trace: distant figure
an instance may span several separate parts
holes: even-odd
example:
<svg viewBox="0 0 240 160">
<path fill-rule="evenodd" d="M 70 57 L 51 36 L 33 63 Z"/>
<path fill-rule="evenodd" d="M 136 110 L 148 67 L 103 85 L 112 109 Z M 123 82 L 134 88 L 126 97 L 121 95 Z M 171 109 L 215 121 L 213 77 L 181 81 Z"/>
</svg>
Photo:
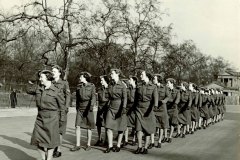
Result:
<svg viewBox="0 0 240 160">
<path fill-rule="evenodd" d="M 10 98 L 9 96 L 10 100 L 11 108 L 15 108 L 17 105 L 17 94 L 15 89 L 14 88 L 10 94 Z"/>
</svg>

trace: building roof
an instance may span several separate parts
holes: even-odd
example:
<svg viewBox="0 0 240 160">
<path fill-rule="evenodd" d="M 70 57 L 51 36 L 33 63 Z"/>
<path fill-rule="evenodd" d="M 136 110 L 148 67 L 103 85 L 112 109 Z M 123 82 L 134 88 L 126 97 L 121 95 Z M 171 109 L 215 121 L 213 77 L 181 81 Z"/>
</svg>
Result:
<svg viewBox="0 0 240 160">
<path fill-rule="evenodd" d="M 214 81 L 204 86 L 207 88 L 215 88 L 216 89 L 217 88 L 225 90 L 238 90 L 238 88 L 236 87 L 227 87 L 222 83 L 218 81 Z"/>
</svg>

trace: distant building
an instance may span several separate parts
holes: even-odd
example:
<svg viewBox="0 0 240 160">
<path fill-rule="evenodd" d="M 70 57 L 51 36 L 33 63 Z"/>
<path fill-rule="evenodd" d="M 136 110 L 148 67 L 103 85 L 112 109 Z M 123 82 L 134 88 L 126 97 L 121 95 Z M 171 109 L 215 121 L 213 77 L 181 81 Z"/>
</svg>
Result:
<svg viewBox="0 0 240 160">
<path fill-rule="evenodd" d="M 240 89 L 240 72 L 227 71 L 223 71 L 225 72 L 221 72 L 218 76 L 218 79 L 217 80 L 218 84 L 222 86 L 223 88 L 224 86 L 223 91 L 227 94 L 225 95 L 230 96 L 239 95 Z"/>
</svg>

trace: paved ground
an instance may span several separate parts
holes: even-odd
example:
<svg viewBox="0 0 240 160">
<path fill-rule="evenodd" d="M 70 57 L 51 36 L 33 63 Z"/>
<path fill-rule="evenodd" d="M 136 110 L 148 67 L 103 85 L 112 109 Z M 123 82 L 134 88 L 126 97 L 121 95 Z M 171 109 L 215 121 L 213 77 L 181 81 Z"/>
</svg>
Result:
<svg viewBox="0 0 240 160">
<path fill-rule="evenodd" d="M 137 147 L 128 146 L 118 153 L 103 154 L 103 150 L 106 148 L 95 147 L 91 151 L 87 152 L 82 149 L 77 152 L 70 152 L 69 148 L 73 146 L 75 142 L 74 122 L 75 118 L 74 109 L 71 109 L 68 119 L 68 126 L 63 145 L 63 156 L 58 160 L 76 160 L 74 159 L 83 160 L 112 160 L 110 159 L 119 160 L 141 160 L 145 159 L 152 160 L 213 160 L 240 160 L 240 106 L 228 106 L 225 120 L 213 125 L 205 130 L 201 130 L 192 135 L 187 136 L 185 139 L 178 138 L 173 140 L 172 144 L 163 144 L 162 149 L 155 149 L 150 150 L 148 155 L 136 155 L 132 153 Z M 4 109 L 0 110 L 0 129 L 0 160 L 33 160 L 40 157 L 35 148 L 29 145 L 32 131 L 36 115 L 36 109 L 23 108 L 25 109 Z M 86 146 L 86 133 L 84 130 L 83 135 L 82 145 Z M 94 144 L 97 137 L 95 129 L 94 131 L 92 144 Z"/>
</svg>

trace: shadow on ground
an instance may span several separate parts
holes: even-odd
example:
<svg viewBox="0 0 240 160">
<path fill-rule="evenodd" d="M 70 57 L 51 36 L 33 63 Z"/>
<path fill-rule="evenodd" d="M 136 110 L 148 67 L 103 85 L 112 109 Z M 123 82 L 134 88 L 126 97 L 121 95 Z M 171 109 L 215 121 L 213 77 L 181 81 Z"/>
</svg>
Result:
<svg viewBox="0 0 240 160">
<path fill-rule="evenodd" d="M 7 140 L 13 142 L 11 143 L 17 144 L 27 149 L 31 149 L 34 150 L 35 148 L 29 144 L 31 143 L 29 142 L 27 142 L 18 138 L 8 136 L 4 135 L 0 135 L 0 137 L 1 137 Z"/>
<path fill-rule="evenodd" d="M 4 145 L 0 145 L 0 151 L 1 151 L 11 160 L 33 160 L 37 159 L 35 158 L 31 156 L 30 156 L 21 150 L 20 150 L 16 148 Z"/>
</svg>

